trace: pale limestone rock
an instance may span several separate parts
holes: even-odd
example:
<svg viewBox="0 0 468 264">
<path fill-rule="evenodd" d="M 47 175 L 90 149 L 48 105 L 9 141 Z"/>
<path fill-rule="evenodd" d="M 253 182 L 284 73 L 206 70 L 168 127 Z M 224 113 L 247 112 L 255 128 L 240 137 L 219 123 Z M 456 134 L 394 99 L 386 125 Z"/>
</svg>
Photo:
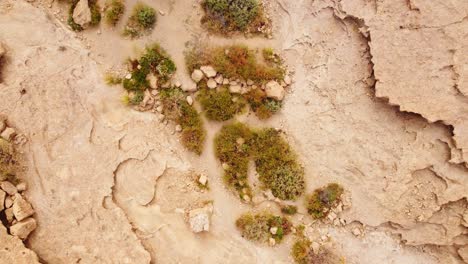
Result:
<svg viewBox="0 0 468 264">
<path fill-rule="evenodd" d="M 269 246 L 273 246 L 272 247 L 276 245 L 276 240 L 273 238 L 269 238 Z"/>
<path fill-rule="evenodd" d="M 223 75 L 219 74 L 215 77 L 214 81 L 215 79 L 216 83 L 221 85 L 221 83 L 222 85 L 224 80 Z"/>
<path fill-rule="evenodd" d="M 239 85 L 230 85 L 229 88 L 230 93 L 235 93 L 240 94 L 242 90 L 242 87 Z"/>
<path fill-rule="evenodd" d="M 189 94 L 186 98 L 187 103 L 190 105 L 194 104 L 193 103 L 193 99 Z"/>
<path fill-rule="evenodd" d="M 16 188 L 13 184 L 8 181 L 4 181 L 0 183 L 0 188 L 2 189 L 11 196 L 15 195 L 17 193 L 17 189 Z"/>
<path fill-rule="evenodd" d="M 2 138 L 8 141 L 11 141 L 16 134 L 16 133 L 14 129 L 10 127 L 7 127 L 0 135 Z"/>
<path fill-rule="evenodd" d="M 201 185 L 206 186 L 206 185 L 208 181 L 208 179 L 206 175 L 205 174 L 201 174 L 198 180 L 198 181 Z"/>
<path fill-rule="evenodd" d="M 267 97 L 272 98 L 279 101 L 283 100 L 285 95 L 285 91 L 283 87 L 275 81 L 269 81 L 265 86 L 265 90 Z"/>
<path fill-rule="evenodd" d="M 208 88 L 213 89 L 217 87 L 217 82 L 212 78 L 210 78 L 207 82 L 207 84 Z"/>
<path fill-rule="evenodd" d="M 248 79 L 246 83 L 246 84 L 250 86 L 254 84 L 254 82 L 252 80 Z"/>
<path fill-rule="evenodd" d="M 189 212 L 189 224 L 192 231 L 192 232 L 197 233 L 207 231 L 205 232 L 209 231 L 210 227 L 210 220 L 213 209 L 212 205 L 210 204 L 202 208 L 200 208 L 194 209 Z"/>
<path fill-rule="evenodd" d="M 215 77 L 217 73 L 215 69 L 211 66 L 201 66 L 200 69 L 205 75 L 206 77 L 211 78 Z"/>
<path fill-rule="evenodd" d="M 276 235 L 278 230 L 278 227 L 271 227 L 270 229 L 270 233 L 273 235 Z"/>
<path fill-rule="evenodd" d="M 146 76 L 146 80 L 148 81 L 150 88 L 155 89 L 159 88 L 158 87 L 157 84 L 158 86 L 158 80 L 157 76 L 156 76 L 152 73 L 151 73 Z"/>
<path fill-rule="evenodd" d="M 19 194 L 16 194 L 15 197 L 16 197 L 13 204 L 13 211 L 15 218 L 19 221 L 20 221 L 34 214 L 34 211 L 30 203 Z"/>
<path fill-rule="evenodd" d="M 5 199 L 5 208 L 11 208 L 14 202 L 11 196 L 7 196 Z"/>
<path fill-rule="evenodd" d="M 314 240 L 311 245 L 312 250 L 314 254 L 318 254 L 320 249 L 320 245 L 316 242 Z"/>
<path fill-rule="evenodd" d="M 196 83 L 192 81 L 186 81 L 188 82 L 184 82 L 181 86 L 181 89 L 186 92 L 193 92 L 197 91 L 198 88 Z"/>
<path fill-rule="evenodd" d="M 200 82 L 203 78 L 203 72 L 200 70 L 196 69 L 192 72 L 191 76 L 192 80 L 196 82 L 196 83 Z"/>
<path fill-rule="evenodd" d="M 3 211 L 5 208 L 4 204 L 5 202 L 6 194 L 7 193 L 2 190 L 0 190 L 0 211 Z"/>
<path fill-rule="evenodd" d="M 290 76 L 288 75 L 286 75 L 284 79 L 285 80 L 283 80 L 286 85 L 291 85 L 292 81 Z"/>
<path fill-rule="evenodd" d="M 91 21 L 91 12 L 90 8 L 88 4 L 88 0 L 80 0 L 75 7 L 73 11 L 73 18 L 74 22 L 80 25 L 84 28 L 88 26 Z"/>
<path fill-rule="evenodd" d="M 359 228 L 354 228 L 352 231 L 353 235 L 358 236 L 360 236 L 362 234 Z"/>
<path fill-rule="evenodd" d="M 27 184 L 24 182 L 20 182 L 20 183 L 16 185 L 16 189 L 20 192 L 22 192 L 26 190 L 27 188 Z"/>
<path fill-rule="evenodd" d="M 180 125 L 176 125 L 175 130 L 177 132 L 181 132 L 182 130 L 182 126 Z"/>
<path fill-rule="evenodd" d="M 35 252 L 25 247 L 25 246 L 20 239 L 7 233 L 7 229 L 0 223 L 0 263 L 11 264 L 38 264 L 40 263 L 37 256 Z"/>
<path fill-rule="evenodd" d="M 224 78 L 222 84 L 224 85 L 228 85 L 230 82 L 228 78 Z"/>
<path fill-rule="evenodd" d="M 37 227 L 36 220 L 33 218 L 27 218 L 15 224 L 10 227 L 10 233 L 15 236 L 23 240 L 25 240 L 29 235 Z"/>
</svg>

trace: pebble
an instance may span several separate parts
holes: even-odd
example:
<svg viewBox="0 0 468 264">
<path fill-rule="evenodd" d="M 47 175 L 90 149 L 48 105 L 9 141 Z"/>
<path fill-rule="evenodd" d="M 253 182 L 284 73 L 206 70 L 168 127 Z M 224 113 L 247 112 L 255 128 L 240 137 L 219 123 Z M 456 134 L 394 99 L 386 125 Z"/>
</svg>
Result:
<svg viewBox="0 0 468 264">
<path fill-rule="evenodd" d="M 181 132 L 182 130 L 182 129 L 181 125 L 176 125 L 175 130 L 177 132 Z"/>
<path fill-rule="evenodd" d="M 193 99 L 190 95 L 186 97 L 186 100 L 189 105 L 192 105 L 193 103 Z"/>
<path fill-rule="evenodd" d="M 360 236 L 362 233 L 359 228 L 354 228 L 352 231 L 353 235 L 358 236 Z"/>
</svg>

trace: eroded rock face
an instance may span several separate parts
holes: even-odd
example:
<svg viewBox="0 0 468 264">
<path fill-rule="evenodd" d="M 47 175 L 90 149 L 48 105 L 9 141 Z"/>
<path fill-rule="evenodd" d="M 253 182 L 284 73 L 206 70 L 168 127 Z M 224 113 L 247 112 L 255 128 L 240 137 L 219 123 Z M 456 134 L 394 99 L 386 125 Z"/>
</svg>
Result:
<svg viewBox="0 0 468 264">
<path fill-rule="evenodd" d="M 31 264 L 39 263 L 37 255 L 29 249 L 25 248 L 21 240 L 15 237 L 8 234 L 6 228 L 0 223 L 0 263 Z"/>
</svg>

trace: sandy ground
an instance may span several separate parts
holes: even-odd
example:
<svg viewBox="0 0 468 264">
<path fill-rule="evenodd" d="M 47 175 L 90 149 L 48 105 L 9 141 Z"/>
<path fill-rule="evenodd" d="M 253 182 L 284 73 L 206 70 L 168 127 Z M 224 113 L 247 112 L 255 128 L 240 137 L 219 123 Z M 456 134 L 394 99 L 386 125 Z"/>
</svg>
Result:
<svg viewBox="0 0 468 264">
<path fill-rule="evenodd" d="M 275 29 L 273 39 L 235 37 L 226 39 L 209 35 L 201 29 L 199 23 L 201 12 L 196 1 L 184 0 L 145 1 L 162 12 L 152 34 L 134 42 L 120 36 L 121 24 L 114 30 L 105 25 L 79 33 L 70 32 L 65 23 L 66 6 L 56 1 L 3 0 L 0 4 L 0 41 L 7 45 L 8 63 L 4 71 L 5 82 L 0 84 L 0 110 L 30 141 L 22 147 L 29 169 L 22 177 L 29 183 L 28 198 L 34 205 L 38 227 L 26 244 L 45 263 L 292 263 L 289 253 L 293 237 L 276 247 L 255 244 L 242 239 L 233 224 L 237 216 L 251 209 L 225 188 L 221 178 L 221 167 L 213 155 L 212 139 L 222 124 L 207 122 L 208 135 L 204 153 L 199 157 L 189 154 L 180 146 L 172 124 L 165 126 L 152 114 L 133 111 L 120 104 L 121 88 L 105 86 L 102 75 L 108 71 L 122 71 L 122 63 L 127 57 L 136 56 L 146 45 L 157 41 L 175 60 L 182 83 L 188 81 L 183 55 L 187 42 L 199 40 L 217 44 L 245 43 L 252 47 L 272 46 L 281 52 L 294 75 L 294 83 L 280 114 L 264 123 L 249 115 L 237 118 L 255 126 L 269 126 L 283 129 L 306 169 L 308 191 L 330 182 L 341 183 L 352 198 L 352 207 L 341 214 L 348 224 L 343 227 L 314 223 L 303 215 L 302 200 L 297 202 L 302 209 L 293 221 L 309 224 L 308 233 L 318 238 L 327 233 L 330 237 L 329 246 L 349 263 L 463 263 L 462 252 L 467 250 L 467 213 L 468 176 L 465 139 L 467 134 L 465 75 L 467 66 L 461 55 L 466 46 L 468 8 L 463 0 L 448 3 L 420 1 L 343 1 L 279 0 L 268 2 Z M 186 211 L 207 201 L 215 201 L 211 232 L 199 235 L 193 234 L 184 220 Z M 193 183 L 193 173 L 207 173 L 211 191 L 201 192 Z M 419 38 L 435 27 L 438 34 L 435 42 L 424 42 Z M 279 210 L 275 203 L 265 202 L 254 209 Z M 434 49 L 443 53 L 450 49 L 454 57 L 430 55 Z M 362 237 L 355 237 L 350 230 L 358 227 L 365 232 Z M 457 77 L 445 74 L 447 64 L 457 71 Z M 401 30 L 398 23 L 407 24 L 407 18 L 414 28 Z M 453 81 L 461 92 L 453 95 Z M 137 1 L 126 1 L 127 11 Z M 418 7 L 418 14 L 407 5 Z"/>
</svg>

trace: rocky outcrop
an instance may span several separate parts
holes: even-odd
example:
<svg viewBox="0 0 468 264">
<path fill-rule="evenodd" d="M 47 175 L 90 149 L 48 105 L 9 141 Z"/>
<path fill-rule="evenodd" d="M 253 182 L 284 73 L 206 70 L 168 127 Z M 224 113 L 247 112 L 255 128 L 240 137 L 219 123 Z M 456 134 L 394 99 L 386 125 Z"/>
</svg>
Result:
<svg viewBox="0 0 468 264">
<path fill-rule="evenodd" d="M 91 11 L 89 5 L 88 0 L 79 0 L 75 7 L 73 11 L 73 15 L 72 15 L 74 22 L 85 28 L 91 23 L 92 18 Z"/>
<path fill-rule="evenodd" d="M 7 229 L 2 225 L 0 223 L 0 244 L 2 245 L 0 248 L 0 263 L 30 264 L 40 263 L 36 254 L 31 250 L 26 248 L 20 239 L 7 233 Z"/>
<path fill-rule="evenodd" d="M 190 229 L 195 233 L 206 232 L 210 230 L 210 221 L 211 215 L 213 211 L 213 206 L 210 204 L 202 208 L 199 208 L 191 210 L 190 211 L 188 216 L 189 220 Z"/>
</svg>

